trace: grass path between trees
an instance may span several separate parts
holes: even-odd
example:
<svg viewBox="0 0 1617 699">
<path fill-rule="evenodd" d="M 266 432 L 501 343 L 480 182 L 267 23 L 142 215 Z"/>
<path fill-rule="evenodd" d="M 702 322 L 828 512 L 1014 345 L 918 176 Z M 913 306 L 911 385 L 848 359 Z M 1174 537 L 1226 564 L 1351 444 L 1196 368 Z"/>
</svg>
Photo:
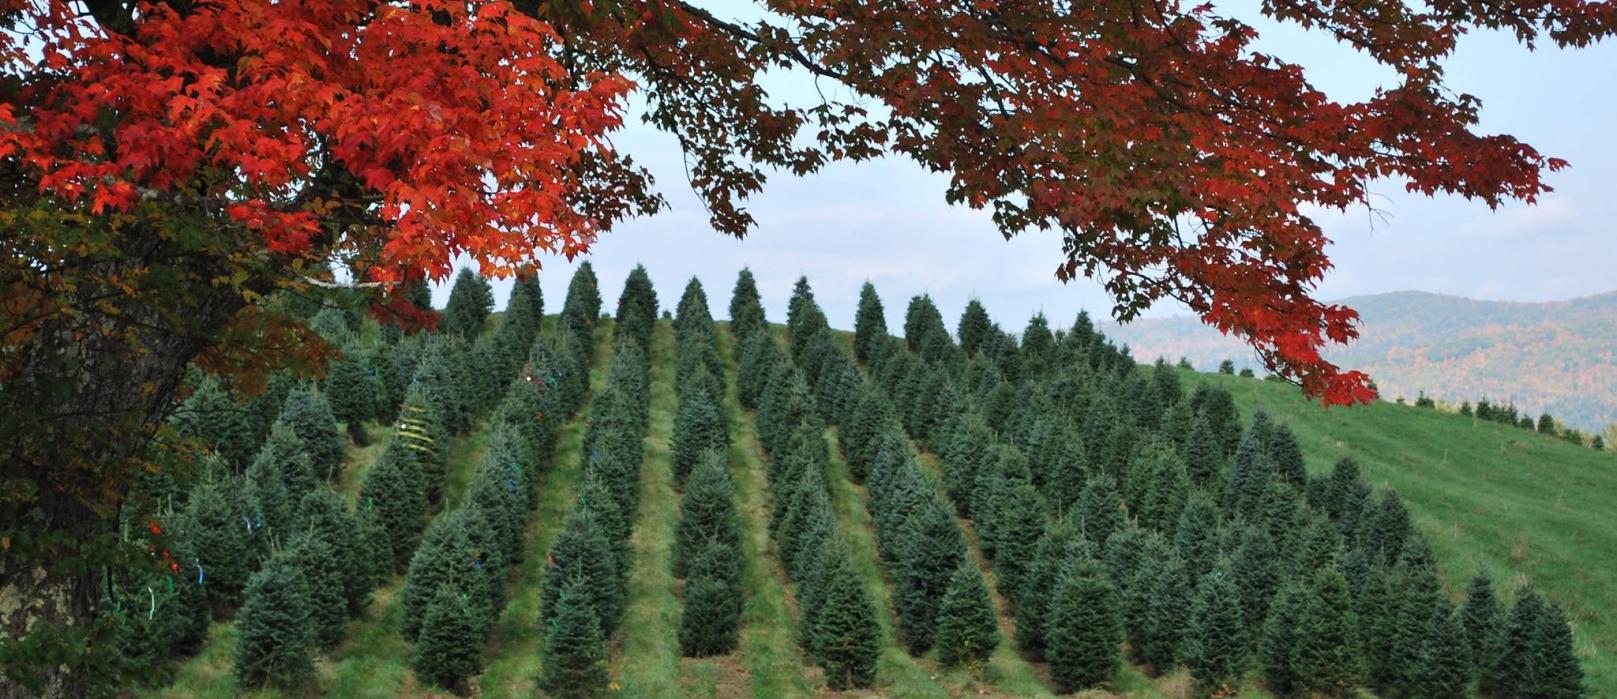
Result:
<svg viewBox="0 0 1617 699">
<path fill-rule="evenodd" d="M 810 681 L 808 674 L 816 672 L 801 653 L 795 639 L 798 627 L 791 590 L 768 530 L 773 505 L 764 480 L 766 471 L 755 426 L 740 404 L 736 382 L 738 369 L 733 336 L 727 331 L 718 332 L 718 349 L 726 370 L 724 405 L 727 414 L 731 447 L 730 468 L 742 530 L 744 604 L 740 642 L 741 655 L 750 681 L 746 695 L 760 699 L 813 696 L 819 683 Z"/>
<path fill-rule="evenodd" d="M 627 587 L 627 601 L 620 636 L 621 646 L 611 674 L 624 697 L 687 696 L 680 688 L 680 659 L 675 635 L 681 605 L 676 597 L 670 559 L 677 513 L 677 497 L 674 492 L 670 452 L 676 401 L 674 382 L 674 345 L 671 324 L 659 321 L 653 332 L 650 362 L 649 426 L 642 442 L 643 458 L 640 470 L 640 496 L 630 540 L 631 558 Z"/>
<path fill-rule="evenodd" d="M 482 698 L 531 697 L 535 695 L 544 641 L 544 630 L 538 622 L 546 556 L 566 517 L 574 507 L 582 466 L 582 443 L 588 422 L 589 407 L 595 393 L 604 386 L 607 369 L 612 359 L 611 324 L 603 320 L 595 329 L 593 360 L 590 371 L 590 394 L 576 417 L 564 425 L 559 435 L 556 450 L 549 467 L 541 477 L 539 502 L 526 536 L 527 550 L 521 565 L 515 571 L 507 605 L 491 634 L 488 660 L 483 673 L 475 682 Z"/>
</svg>

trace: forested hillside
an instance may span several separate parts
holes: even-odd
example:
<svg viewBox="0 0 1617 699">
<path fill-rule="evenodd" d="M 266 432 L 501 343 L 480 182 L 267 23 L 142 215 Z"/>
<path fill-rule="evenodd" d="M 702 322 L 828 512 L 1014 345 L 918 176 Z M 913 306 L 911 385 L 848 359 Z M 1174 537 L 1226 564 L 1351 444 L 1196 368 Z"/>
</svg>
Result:
<svg viewBox="0 0 1617 699">
<path fill-rule="evenodd" d="M 851 332 L 833 330 L 806 279 L 797 282 L 786 318 L 767 318 L 750 272 L 741 272 L 727 301 L 729 323 L 715 323 L 708 290 L 694 278 L 671 304 L 637 267 L 608 316 L 588 265 L 573 280 L 561 314 L 545 317 L 537 284 L 518 283 L 504 313 L 492 315 L 487 284 L 463 274 L 435 331 L 412 332 L 323 310 L 310 320 L 346 350 L 318 385 L 283 378 L 284 394 L 248 399 L 204 377 L 166 442 L 201 450 L 203 465 L 192 479 L 154 482 L 126 516 L 149 527 L 157 568 L 120 572 L 116 604 L 124 662 L 144 668 L 138 693 L 151 696 L 759 696 L 1045 696 L 1079 691 L 1131 697 L 1268 696 L 1369 693 L 1414 697 L 1575 697 L 1617 688 L 1606 559 L 1617 545 L 1604 520 L 1617 478 L 1599 454 L 1532 433 L 1402 405 L 1323 410 L 1283 384 L 1139 364 L 1080 317 L 1072 331 L 1052 332 L 1042 315 L 1010 334 L 973 302 L 952 332 L 927 296 L 908 301 L 901 338 L 887 334 L 886 307 L 867 284 Z M 254 401 L 281 403 L 264 426 L 229 419 Z"/>
<path fill-rule="evenodd" d="M 1570 426 L 1598 433 L 1617 423 L 1617 292 L 1554 303 L 1522 303 L 1483 301 L 1418 292 L 1400 292 L 1344 299 L 1340 302 L 1361 312 L 1362 336 L 1349 346 L 1334 348 L 1328 354 L 1333 361 L 1370 372 L 1388 401 L 1401 396 L 1412 402 L 1421 392 L 1454 404 L 1486 398 L 1496 403 L 1513 403 L 1536 418 L 1543 411 Z M 1238 367 L 1258 368 L 1249 347 L 1190 318 L 1145 319 L 1126 325 L 1108 325 L 1105 332 L 1143 357 L 1189 358 L 1195 366 L 1209 371 L 1225 359 L 1233 359 Z"/>
</svg>

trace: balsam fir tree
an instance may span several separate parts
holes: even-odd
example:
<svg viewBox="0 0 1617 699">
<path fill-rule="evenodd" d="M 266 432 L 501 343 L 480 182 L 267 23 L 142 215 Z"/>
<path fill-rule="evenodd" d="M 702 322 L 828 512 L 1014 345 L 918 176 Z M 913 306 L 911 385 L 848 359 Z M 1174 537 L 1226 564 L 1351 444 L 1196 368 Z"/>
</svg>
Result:
<svg viewBox="0 0 1617 699">
<path fill-rule="evenodd" d="M 1182 661 L 1200 685 L 1216 693 L 1232 686 L 1246 669 L 1248 661 L 1249 638 L 1239 593 L 1228 565 L 1221 563 L 1201 578 L 1191 610 L 1190 623 L 1180 649 Z"/>
<path fill-rule="evenodd" d="M 539 686 L 553 696 L 565 699 L 600 697 L 606 694 L 608 682 L 605 637 L 596 610 L 594 596 L 589 589 L 594 583 L 581 577 L 565 581 L 555 580 L 546 582 L 559 588 L 546 628 L 546 641 Z"/>
<path fill-rule="evenodd" d="M 237 677 L 243 687 L 259 687 L 268 684 L 291 686 L 308 677 L 312 670 L 314 634 L 310 611 L 311 606 L 309 585 L 291 553 L 273 555 L 248 582 L 244 602 L 236 618 L 237 642 L 234 657 Z"/>
<path fill-rule="evenodd" d="M 1297 616 L 1295 659 L 1295 668 L 1304 686 L 1317 693 L 1334 696 L 1344 694 L 1360 683 L 1364 669 L 1357 632 L 1357 620 L 1352 616 L 1350 595 L 1346 579 L 1335 567 L 1323 567 L 1312 573 L 1308 594 Z"/>
<path fill-rule="evenodd" d="M 403 457 L 394 458 L 390 455 L 391 449 L 384 452 L 368 473 L 362 486 L 359 501 L 366 512 L 371 516 L 386 539 L 385 549 L 389 552 L 390 569 L 400 569 L 409 561 L 421 530 L 422 521 L 427 509 L 425 498 L 407 470 L 398 463 Z"/>
<path fill-rule="evenodd" d="M 1460 621 L 1464 630 L 1470 666 L 1478 676 L 1486 675 L 1498 653 L 1504 617 L 1501 606 L 1493 590 L 1491 579 L 1485 572 L 1479 572 L 1468 585 L 1465 600 L 1459 612 Z"/>
<path fill-rule="evenodd" d="M 341 358 L 331 363 L 322 385 L 322 394 L 327 397 L 332 415 L 338 423 L 346 426 L 349 438 L 356 446 L 365 446 L 370 442 L 363 428 L 363 422 L 376 418 L 379 413 L 378 400 L 382 390 L 372 373 L 364 352 L 355 343 L 343 347 Z"/>
<path fill-rule="evenodd" d="M 336 549 L 322 538 L 310 532 L 300 532 L 291 542 L 287 551 L 308 586 L 308 611 L 311 630 L 311 641 L 316 649 L 333 649 L 345 635 L 348 609 L 344 584 L 346 561 L 339 558 Z"/>
<path fill-rule="evenodd" d="M 961 350 L 968 354 L 977 353 L 982 347 L 984 341 L 988 335 L 992 323 L 983 304 L 978 299 L 972 298 L 967 304 L 958 323 L 957 330 Z"/>
<path fill-rule="evenodd" d="M 685 577 L 691 562 L 701 550 L 711 543 L 732 547 L 740 547 L 740 521 L 734 505 L 734 487 L 730 481 L 725 452 L 709 451 L 697 466 L 680 500 L 681 517 L 676 526 L 672 563 L 675 577 Z"/>
<path fill-rule="evenodd" d="M 456 334 L 469 340 L 477 337 L 493 308 L 492 290 L 487 280 L 464 266 L 457 274 L 439 324 L 439 332 Z"/>
<path fill-rule="evenodd" d="M 243 509 L 238 494 L 242 489 L 233 481 L 208 480 L 200 484 L 192 491 L 187 506 L 185 520 L 192 553 L 211 600 L 227 603 L 238 599 L 247 583 L 258 554 L 258 540 L 252 528 L 255 522 Z"/>
<path fill-rule="evenodd" d="M 294 390 L 289 394 L 279 421 L 291 428 L 302 441 L 305 449 L 309 456 L 311 466 L 317 478 L 332 480 L 338 474 L 344 458 L 345 444 L 330 406 L 325 397 L 310 385 Z"/>
<path fill-rule="evenodd" d="M 1463 626 L 1445 601 L 1434 610 L 1416 659 L 1411 696 L 1428 697 L 1432 699 L 1462 699 L 1468 695 L 1472 673 L 1469 663 L 1469 654 Z"/>
<path fill-rule="evenodd" d="M 861 288 L 855 322 L 855 331 L 853 343 L 854 356 L 861 362 L 868 362 L 877 339 L 887 334 L 886 320 L 881 301 L 874 286 L 867 280 Z"/>
<path fill-rule="evenodd" d="M 296 530 L 319 539 L 334 549 L 335 564 L 341 571 L 341 587 L 349 616 L 359 616 L 368 607 L 372 591 L 380 576 L 378 571 L 373 569 L 367 532 L 362 531 L 359 515 L 349 509 L 344 496 L 329 487 L 320 487 L 304 496 L 299 502 L 297 509 Z"/>
<path fill-rule="evenodd" d="M 936 642 L 939 662 L 946 666 L 952 666 L 986 661 L 998 646 L 1000 639 L 996 618 L 986 584 L 980 571 L 969 561 L 963 561 L 952 575 L 937 614 Z"/>
<path fill-rule="evenodd" d="M 879 651 L 879 641 L 875 607 L 857 575 L 848 567 L 838 567 L 821 584 L 823 588 L 812 643 L 829 687 L 837 691 L 871 686 L 874 682 Z"/>
<path fill-rule="evenodd" d="M 485 634 L 467 600 L 453 585 L 443 585 L 437 589 L 427 607 L 415 646 L 416 653 L 411 661 L 411 667 L 417 677 L 433 685 L 454 691 L 459 689 L 465 680 L 480 671 Z"/>
<path fill-rule="evenodd" d="M 1123 636 L 1121 620 L 1118 615 L 1119 599 L 1109 576 L 1097 562 L 1085 560 L 1068 560 L 1052 592 L 1045 655 L 1057 690 L 1066 693 L 1099 686 L 1110 681 L 1119 664 L 1119 647 Z"/>
<path fill-rule="evenodd" d="M 671 462 L 676 484 L 683 486 L 690 473 L 707 452 L 716 450 L 728 452 L 728 433 L 724 415 L 713 397 L 703 391 L 682 389 L 676 414 L 671 449 Z"/>
</svg>

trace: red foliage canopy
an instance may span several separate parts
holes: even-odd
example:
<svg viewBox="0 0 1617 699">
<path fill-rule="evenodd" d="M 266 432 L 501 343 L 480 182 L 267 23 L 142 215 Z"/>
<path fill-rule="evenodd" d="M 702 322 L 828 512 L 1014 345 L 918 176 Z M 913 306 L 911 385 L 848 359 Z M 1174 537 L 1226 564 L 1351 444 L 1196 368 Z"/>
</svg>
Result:
<svg viewBox="0 0 1617 699">
<path fill-rule="evenodd" d="M 1564 166 L 1510 137 L 1476 134 L 1478 100 L 1446 89 L 1441 63 L 1463 33 L 1482 27 L 1507 30 L 1529 46 L 1542 37 L 1576 47 L 1617 29 L 1617 7 L 1587 0 L 1264 0 L 1262 13 L 1318 31 L 1396 69 L 1400 82 L 1359 103 L 1337 103 L 1308 83 L 1301 67 L 1253 50 L 1254 29 L 1206 4 L 1189 8 L 1171 0 L 1103 0 L 1079 3 L 930 0 L 773 0 L 767 20 L 733 23 L 680 0 L 556 1 L 278 2 L 120 3 L 5 0 L 5 61 L 23 83 L 0 100 L 0 158 L 22 162 L 42 193 L 108 216 L 144 201 L 178 197 L 211 202 L 225 220 L 261 233 L 265 253 L 343 255 L 376 281 L 446 275 L 452 255 L 467 252 L 495 273 L 526 264 L 537 250 L 576 254 L 619 218 L 661 208 L 649 176 L 605 141 L 635 87 L 648 99 L 647 121 L 680 137 L 693 186 L 708 204 L 716 229 L 741 236 L 753 222 L 738 202 L 764 185 L 770 167 L 806 173 L 830 161 L 898 152 L 952 176 L 949 200 L 992 209 L 1004 235 L 1053 228 L 1064 236 L 1066 255 L 1056 274 L 1099 277 L 1117 300 L 1114 314 L 1125 321 L 1161 298 L 1178 298 L 1218 329 L 1243 335 L 1280 374 L 1333 404 L 1370 398 L 1368 377 L 1324 361 L 1322 348 L 1355 337 L 1356 313 L 1312 298 L 1313 287 L 1330 268 L 1324 235 L 1308 211 L 1366 205 L 1366 182 L 1395 177 L 1417 192 L 1459 194 L 1492 206 L 1545 193 L 1542 172 Z M 758 84 L 762 72 L 783 66 L 844 84 L 854 100 L 778 106 Z"/>
</svg>

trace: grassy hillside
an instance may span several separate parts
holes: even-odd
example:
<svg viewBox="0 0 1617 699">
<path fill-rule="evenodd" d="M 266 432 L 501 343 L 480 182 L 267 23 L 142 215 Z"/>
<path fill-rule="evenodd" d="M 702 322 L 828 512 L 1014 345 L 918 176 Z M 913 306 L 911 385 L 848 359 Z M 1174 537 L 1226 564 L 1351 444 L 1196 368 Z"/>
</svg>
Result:
<svg viewBox="0 0 1617 699">
<path fill-rule="evenodd" d="M 1545 410 L 1572 427 L 1599 432 L 1617 421 L 1617 292 L 1557 303 L 1512 303 L 1474 300 L 1419 292 L 1397 292 L 1341 300 L 1361 313 L 1363 335 L 1350 346 L 1330 351 L 1331 360 L 1370 372 L 1389 400 L 1400 395 L 1412 400 L 1420 392 L 1456 403 L 1485 396 L 1497 402 L 1512 402 L 1536 416 Z M 1193 318 L 1140 320 L 1125 326 L 1108 325 L 1103 330 L 1118 343 L 1127 343 L 1139 359 L 1188 357 L 1197 367 L 1209 369 L 1226 357 L 1242 366 L 1254 366 L 1253 353 L 1243 344 L 1203 325 Z"/>
<path fill-rule="evenodd" d="M 1609 582 L 1617 563 L 1617 532 L 1608 519 L 1617 505 L 1617 458 L 1530 433 L 1441 412 L 1388 404 L 1326 409 L 1303 399 L 1294 387 L 1274 382 L 1185 372 L 1184 384 L 1211 381 L 1230 389 L 1245 420 L 1258 408 L 1293 427 L 1313 472 L 1323 472 L 1344 455 L 1358 459 L 1371 482 L 1398 490 L 1438 555 L 1446 587 L 1455 598 L 1478 567 L 1487 566 L 1508 600 L 1527 577 L 1567 608 L 1573 619 L 1579 652 L 1593 696 L 1617 695 L 1617 588 Z M 755 418 L 736 401 L 734 340 L 721 329 L 720 350 L 727 368 L 725 404 L 732 436 L 731 468 L 744 530 L 745 601 L 741 649 L 728 655 L 699 660 L 679 658 L 672 641 L 679 612 L 679 589 L 666 568 L 678 504 L 668 465 L 668 441 L 675 410 L 671 327 L 658 324 L 652 356 L 651 423 L 642 475 L 642 498 L 634 532 L 628 621 L 611 645 L 613 676 L 625 696 L 836 696 L 795 645 L 797 612 L 794 587 L 786 580 L 768 534 L 769 494 L 762 480 L 767 465 L 757 442 Z M 878 564 L 864 488 L 850 481 L 833 430 L 827 431 L 833 455 L 829 476 L 839 526 L 855 552 L 856 567 L 881 610 L 882 654 L 877 687 L 850 696 L 1028 696 L 1049 694 L 1048 673 L 1042 664 L 1028 663 L 1006 647 L 982 667 L 944 671 L 930 655 L 912 659 L 897 643 L 892 626 L 889 582 Z M 534 693 L 543 642 L 536 618 L 544 556 L 576 494 L 583 419 L 566 425 L 554 466 L 540 484 L 542 502 L 529 529 L 529 557 L 513 576 L 510 603 L 487 649 L 485 671 L 471 682 L 481 696 L 525 696 Z M 353 624 L 347 641 L 318 665 L 317 692 L 332 697 L 395 697 L 432 695 L 408 670 L 413 648 L 399 635 L 398 579 L 379 592 L 370 614 Z M 153 696 L 229 696 L 235 694 L 230 658 L 236 636 L 229 622 L 216 624 L 207 647 L 183 667 L 176 683 Z M 1112 684 L 1117 697 L 1185 697 L 1190 683 L 1183 672 L 1154 680 L 1126 665 Z M 455 500 L 488 436 L 476 429 L 452 448 L 449 503 Z M 353 451 L 342 482 L 352 492 L 380 447 Z M 599 390 L 610 356 L 609 330 L 599 332 L 591 385 Z M 1264 697 L 1253 672 L 1239 696 Z M 1001 632 L 1010 638 L 1014 621 L 1001 617 Z M 923 465 L 936 474 L 934 456 L 923 454 Z"/>
<path fill-rule="evenodd" d="M 1215 382 L 1230 389 L 1245 419 L 1258 408 L 1293 427 L 1312 473 L 1323 472 L 1344 455 L 1357 458 L 1370 482 L 1397 490 L 1434 546 L 1448 590 L 1458 600 L 1468 578 L 1485 565 L 1507 598 L 1528 578 L 1568 610 L 1592 696 L 1617 696 L 1617 537 L 1611 514 L 1617 511 L 1617 454 L 1589 450 L 1522 430 L 1442 412 L 1387 403 L 1328 409 L 1305 400 L 1297 389 L 1284 383 L 1186 372 L 1187 386 L 1200 379 Z"/>
</svg>

